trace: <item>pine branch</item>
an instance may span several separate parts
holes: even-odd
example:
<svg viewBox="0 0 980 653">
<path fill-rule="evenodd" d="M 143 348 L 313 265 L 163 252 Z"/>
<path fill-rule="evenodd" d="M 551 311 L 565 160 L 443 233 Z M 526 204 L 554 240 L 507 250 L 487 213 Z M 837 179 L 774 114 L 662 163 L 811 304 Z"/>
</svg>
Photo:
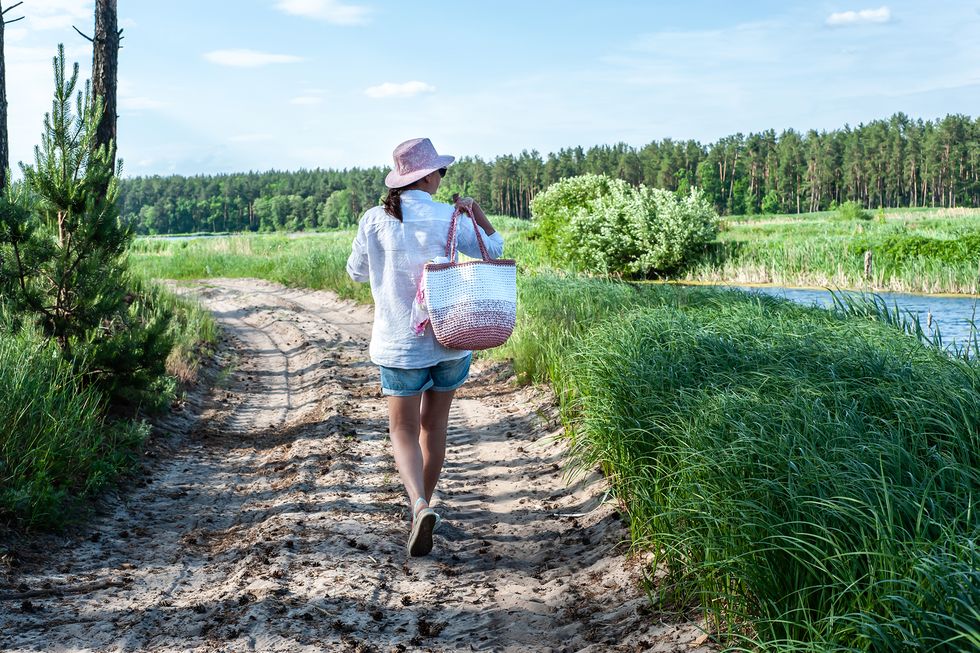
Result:
<svg viewBox="0 0 980 653">
<path fill-rule="evenodd" d="M 2 19 L 7 13 L 24 3 L 20 1 L 9 7 L 0 11 L 0 21 L 4 25 L 8 25 L 19 21 L 25 19 L 24 15 L 14 19 L 8 20 Z"/>
<path fill-rule="evenodd" d="M 88 36 L 79 30 L 77 27 L 73 26 L 73 29 L 81 36 L 87 40 L 91 43 L 95 43 L 93 38 Z"/>
</svg>

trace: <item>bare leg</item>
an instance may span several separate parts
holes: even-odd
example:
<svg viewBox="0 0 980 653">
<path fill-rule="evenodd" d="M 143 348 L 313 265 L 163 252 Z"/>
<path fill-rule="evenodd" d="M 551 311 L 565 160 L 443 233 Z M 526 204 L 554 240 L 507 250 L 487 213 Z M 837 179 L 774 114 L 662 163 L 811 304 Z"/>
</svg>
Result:
<svg viewBox="0 0 980 653">
<path fill-rule="evenodd" d="M 450 408 L 456 391 L 440 392 L 430 390 L 425 392 L 422 399 L 420 421 L 421 433 L 420 441 L 423 460 L 424 496 L 427 503 L 431 501 L 432 495 L 441 473 L 445 458 L 447 429 Z"/>
<path fill-rule="evenodd" d="M 420 414 L 421 396 L 407 397 L 388 397 L 390 434 L 396 466 L 409 498 L 410 505 L 414 506 L 419 496 L 428 501 L 428 495 L 425 490 L 423 470 L 423 453 L 420 444 Z"/>
</svg>

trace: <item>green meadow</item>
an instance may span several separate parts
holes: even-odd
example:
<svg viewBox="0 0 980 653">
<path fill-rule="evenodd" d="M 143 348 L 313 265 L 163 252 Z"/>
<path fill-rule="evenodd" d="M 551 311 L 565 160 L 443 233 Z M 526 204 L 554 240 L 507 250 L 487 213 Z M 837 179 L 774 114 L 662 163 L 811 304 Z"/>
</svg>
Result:
<svg viewBox="0 0 980 653">
<path fill-rule="evenodd" d="M 807 213 L 798 215 L 736 216 L 724 219 L 719 236 L 704 255 L 678 277 L 685 281 L 734 284 L 755 283 L 794 287 L 821 287 L 928 293 L 980 294 L 980 209 L 905 209 L 867 212 L 869 219 L 841 219 L 838 212 Z M 872 274 L 865 277 L 865 254 L 872 252 Z"/>
</svg>

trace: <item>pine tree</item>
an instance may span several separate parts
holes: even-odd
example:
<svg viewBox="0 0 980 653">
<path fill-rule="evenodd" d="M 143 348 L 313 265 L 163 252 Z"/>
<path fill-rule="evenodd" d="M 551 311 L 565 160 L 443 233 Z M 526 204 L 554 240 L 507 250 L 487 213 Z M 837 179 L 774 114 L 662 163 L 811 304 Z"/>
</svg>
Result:
<svg viewBox="0 0 980 653">
<path fill-rule="evenodd" d="M 117 185 L 110 153 L 105 146 L 95 147 L 94 141 L 101 114 L 101 103 L 91 101 L 88 86 L 76 95 L 74 112 L 71 102 L 78 86 L 78 64 L 74 65 L 71 77 L 66 76 L 63 46 L 59 46 L 58 55 L 54 58 L 55 90 L 52 110 L 45 118 L 41 145 L 36 147 L 34 165 L 22 165 L 25 184 L 31 196 L 31 223 L 22 227 L 23 242 L 16 244 L 24 251 L 15 258 L 13 276 L 19 291 L 10 293 L 15 311 L 34 315 L 43 332 L 56 340 L 64 353 L 70 357 L 73 341 L 87 336 L 91 330 L 102 327 L 125 307 L 124 263 L 122 257 L 132 237 L 131 232 L 119 222 L 116 206 Z"/>
<path fill-rule="evenodd" d="M 173 343 L 169 328 L 173 310 L 157 292 L 126 273 L 125 252 L 134 234 L 120 222 L 117 206 L 118 184 L 110 148 L 95 139 L 103 107 L 100 98 L 92 98 L 88 84 L 77 96 L 78 64 L 67 77 L 63 46 L 54 60 L 55 90 L 51 114 L 46 114 L 41 145 L 35 148 L 35 164 L 21 166 L 25 180 L 0 200 L 0 291 L 9 313 L 34 326 L 58 343 L 65 358 L 72 362 L 83 378 L 102 387 L 115 406 L 124 403 L 136 405 L 159 398 L 165 362 Z"/>
</svg>

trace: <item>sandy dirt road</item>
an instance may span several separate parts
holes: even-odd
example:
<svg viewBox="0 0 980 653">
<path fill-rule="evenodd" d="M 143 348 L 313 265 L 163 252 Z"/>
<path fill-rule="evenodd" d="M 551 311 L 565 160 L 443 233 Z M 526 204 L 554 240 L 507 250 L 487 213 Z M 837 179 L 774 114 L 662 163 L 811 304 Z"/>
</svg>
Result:
<svg viewBox="0 0 980 653">
<path fill-rule="evenodd" d="M 80 532 L 17 543 L 0 564 L 0 650 L 22 651 L 705 651 L 702 634 L 689 619 L 652 610 L 638 586 L 644 560 L 626 557 L 626 530 L 597 477 L 568 484 L 562 475 L 563 447 L 551 399 L 544 389 L 515 386 L 503 365 L 478 362 L 451 415 L 447 464 L 434 507 L 446 518 L 428 558 L 407 558 L 408 509 L 387 442 L 386 408 L 367 354 L 371 309 L 340 301 L 331 293 L 289 289 L 260 280 L 210 280 L 181 288 L 214 312 L 225 334 L 205 383 L 160 424 L 138 485 L 108 498 L 93 521 Z"/>
</svg>

